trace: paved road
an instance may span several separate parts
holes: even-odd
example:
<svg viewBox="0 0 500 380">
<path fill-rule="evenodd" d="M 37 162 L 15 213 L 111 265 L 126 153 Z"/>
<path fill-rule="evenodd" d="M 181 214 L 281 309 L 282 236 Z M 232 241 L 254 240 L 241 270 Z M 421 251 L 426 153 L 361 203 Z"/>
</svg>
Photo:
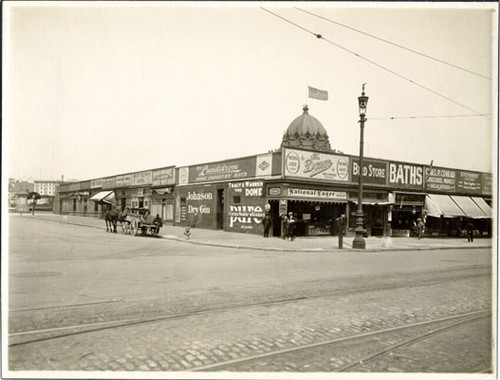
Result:
<svg viewBox="0 0 500 380">
<path fill-rule="evenodd" d="M 491 253 L 488 249 L 388 252 L 270 252 L 189 245 L 174 241 L 109 234 L 92 228 L 43 222 L 35 219 L 10 218 L 9 281 L 10 332 L 9 366 L 11 370 L 30 370 L 191 371 L 221 362 L 332 339 L 341 336 L 487 309 L 491 307 Z M 454 345 L 439 349 L 442 361 L 434 352 L 437 363 L 420 365 L 419 372 L 473 372 L 490 366 L 489 324 L 479 323 L 462 329 Z M 335 371 L 349 359 L 336 354 L 318 362 L 302 359 L 284 363 L 278 368 L 267 362 L 243 370 L 248 371 Z M 399 359 L 397 367 L 385 362 L 382 371 L 415 371 L 416 363 Z M 450 357 L 461 352 L 460 340 L 475 348 L 465 360 L 449 361 Z M 42 340 L 55 334 L 66 336 L 55 339 Z M 370 371 L 376 370 L 368 367 L 359 370 Z"/>
</svg>

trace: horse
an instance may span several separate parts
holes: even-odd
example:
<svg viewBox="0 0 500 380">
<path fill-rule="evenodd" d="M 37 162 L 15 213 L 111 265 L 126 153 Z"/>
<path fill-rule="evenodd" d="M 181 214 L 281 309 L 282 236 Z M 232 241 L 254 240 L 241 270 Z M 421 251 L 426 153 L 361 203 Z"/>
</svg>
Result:
<svg viewBox="0 0 500 380">
<path fill-rule="evenodd" d="M 120 223 L 122 230 L 124 234 L 132 234 L 131 221 L 130 217 L 127 216 L 130 212 L 130 211 L 129 207 L 127 207 L 119 214 L 118 218 L 118 222 Z"/>
<path fill-rule="evenodd" d="M 106 231 L 109 232 L 117 233 L 117 230 L 116 230 L 119 214 L 118 210 L 114 207 L 110 206 L 111 207 L 108 207 L 104 214 L 104 219 L 106 223 Z"/>
</svg>

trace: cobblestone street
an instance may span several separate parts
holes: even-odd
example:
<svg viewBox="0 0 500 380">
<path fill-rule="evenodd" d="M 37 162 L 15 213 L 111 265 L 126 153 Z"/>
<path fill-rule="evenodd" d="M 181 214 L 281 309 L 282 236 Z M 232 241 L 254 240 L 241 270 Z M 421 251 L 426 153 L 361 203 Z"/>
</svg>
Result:
<svg viewBox="0 0 500 380">
<path fill-rule="evenodd" d="M 63 226 L 69 242 L 51 238 L 59 233 L 53 225 L 48 224 L 33 231 L 27 239 L 18 240 L 15 231 L 11 240 L 10 295 L 11 314 L 10 327 L 9 369 L 13 371 L 45 370 L 50 371 L 142 371 L 146 372 L 209 371 L 217 364 L 262 356 L 262 360 L 239 364 L 225 370 L 244 372 L 334 372 L 359 359 L 362 350 L 329 351 L 327 346 L 315 351 L 290 356 L 264 358 L 267 353 L 290 350 L 346 337 L 491 309 L 491 257 L 488 249 L 378 253 L 352 255 L 319 253 L 275 253 L 188 246 L 175 242 L 141 239 L 130 240 L 123 236 L 95 235 L 95 231 L 83 227 Z M 382 360 L 356 369 L 360 372 L 473 372 L 491 368 L 491 318 L 445 332 L 441 337 L 417 343 L 415 350 L 408 348 Z M 83 247 L 87 236 L 106 247 L 97 253 Z M 35 243 L 41 234 L 51 243 L 39 251 Z M 47 273 L 45 267 L 62 274 L 53 277 L 33 276 L 34 272 Z M 91 323 L 87 333 L 73 333 L 83 331 L 81 325 Z M 38 270 L 29 267 L 35 257 Z M 84 306 L 77 294 L 86 294 Z M 118 325 L 102 325 L 115 320 Z M 48 335 L 61 337 L 45 340 Z M 114 245 L 106 244 L 112 238 Z"/>
</svg>

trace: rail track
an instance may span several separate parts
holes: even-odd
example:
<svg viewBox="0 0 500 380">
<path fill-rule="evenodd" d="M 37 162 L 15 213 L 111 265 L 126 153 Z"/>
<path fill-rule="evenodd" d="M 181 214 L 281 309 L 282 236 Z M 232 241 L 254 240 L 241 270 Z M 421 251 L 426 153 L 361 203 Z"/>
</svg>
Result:
<svg viewBox="0 0 500 380">
<path fill-rule="evenodd" d="M 283 363 L 292 360 L 291 355 L 298 355 L 303 358 L 305 352 L 321 349 L 328 351 L 329 355 L 340 350 L 345 350 L 347 346 L 355 345 L 357 351 L 360 346 L 365 346 L 370 339 L 377 337 L 377 341 L 387 341 L 386 336 L 393 340 L 395 335 L 399 335 L 398 342 L 389 346 L 385 345 L 381 348 L 363 355 L 358 354 L 354 360 L 335 369 L 334 372 L 356 372 L 356 368 L 387 355 L 389 355 L 400 348 L 410 346 L 423 340 L 432 338 L 444 332 L 490 317 L 492 310 L 481 310 L 433 320 L 405 325 L 387 329 L 372 331 L 291 348 L 225 361 L 193 368 L 192 371 L 246 371 L 250 368 L 259 368 L 258 361 L 268 362 L 270 358 L 277 367 L 283 368 L 285 364 L 277 364 L 280 359 Z M 484 372 L 490 371 L 490 367 L 479 371 Z M 410 333 L 411 338 L 404 337 Z"/>
<path fill-rule="evenodd" d="M 437 271 L 432 271 L 432 277 L 417 283 L 396 283 L 392 281 L 377 283 L 370 282 L 370 284 L 338 288 L 334 290 L 320 292 L 319 294 L 305 294 L 275 298 L 270 297 L 265 301 L 249 302 L 233 301 L 232 303 L 178 312 L 162 313 L 154 312 L 150 317 L 127 318 L 102 321 L 93 321 L 69 325 L 36 329 L 24 331 L 12 331 L 9 335 L 9 347 L 12 347 L 88 333 L 111 329 L 123 328 L 138 325 L 191 317 L 192 316 L 235 310 L 297 302 L 322 298 L 346 296 L 369 292 L 387 291 L 404 288 L 413 288 L 432 285 L 454 281 L 456 277 L 435 276 Z M 108 305 L 115 308 L 121 302 L 116 300 L 60 306 L 50 306 L 39 308 L 33 308 L 10 310 L 9 317 L 14 319 L 25 318 L 33 318 L 33 313 L 42 312 L 54 312 L 58 314 L 64 311 L 71 312 L 79 308 L 94 308 L 98 306 Z M 490 276 L 491 274 L 490 268 L 485 267 L 486 272 L 472 273 L 465 276 L 461 274 L 460 278 Z M 134 304 L 124 302 L 121 306 L 130 309 Z M 89 313 L 97 313 L 97 310 L 89 309 Z M 450 276 L 450 269 L 445 272 Z M 477 270 L 477 267 L 467 269 Z M 456 270 L 464 270 L 463 267 Z"/>
</svg>

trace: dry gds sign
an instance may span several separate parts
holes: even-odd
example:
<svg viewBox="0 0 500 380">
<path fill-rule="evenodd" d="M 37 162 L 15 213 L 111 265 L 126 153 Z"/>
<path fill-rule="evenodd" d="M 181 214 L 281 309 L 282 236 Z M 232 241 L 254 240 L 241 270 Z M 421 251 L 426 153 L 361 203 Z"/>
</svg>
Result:
<svg viewBox="0 0 500 380">
<path fill-rule="evenodd" d="M 349 179 L 349 162 L 348 157 L 331 154 L 312 152 L 290 149 L 284 149 L 284 173 L 286 177 L 312 178 L 333 181 L 347 182 Z"/>
</svg>

